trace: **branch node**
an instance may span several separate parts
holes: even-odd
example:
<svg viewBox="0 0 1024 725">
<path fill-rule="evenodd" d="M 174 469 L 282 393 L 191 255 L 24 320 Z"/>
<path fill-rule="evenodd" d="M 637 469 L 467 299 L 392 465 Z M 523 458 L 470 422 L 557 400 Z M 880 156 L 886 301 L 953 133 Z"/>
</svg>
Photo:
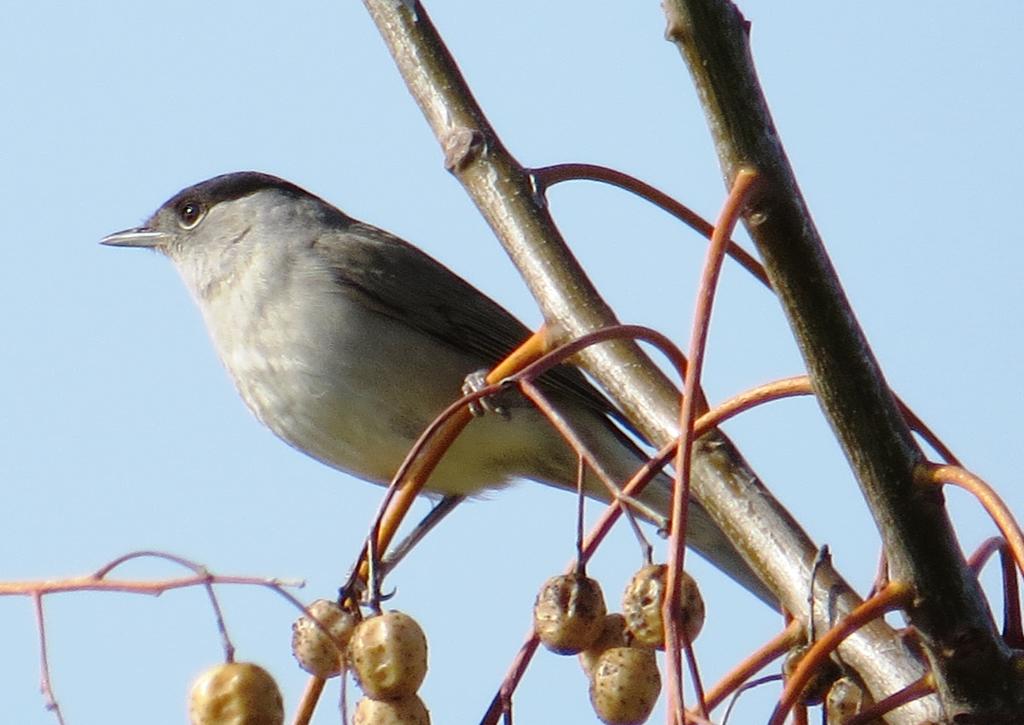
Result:
<svg viewBox="0 0 1024 725">
<path fill-rule="evenodd" d="M 444 156 L 444 166 L 448 171 L 453 172 L 461 170 L 474 160 L 485 147 L 485 140 L 483 135 L 479 130 L 463 127 L 457 127 L 445 133 L 441 140 Z"/>
</svg>

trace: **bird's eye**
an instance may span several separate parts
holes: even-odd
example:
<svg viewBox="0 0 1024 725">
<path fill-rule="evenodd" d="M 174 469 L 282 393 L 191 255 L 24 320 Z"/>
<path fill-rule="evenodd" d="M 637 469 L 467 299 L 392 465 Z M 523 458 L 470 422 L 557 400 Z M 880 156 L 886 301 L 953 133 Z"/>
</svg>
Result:
<svg viewBox="0 0 1024 725">
<path fill-rule="evenodd" d="M 184 229 L 190 229 L 196 226 L 205 214 L 205 208 L 201 203 L 193 200 L 186 200 L 179 205 L 177 209 L 177 219 L 180 226 Z"/>
</svg>

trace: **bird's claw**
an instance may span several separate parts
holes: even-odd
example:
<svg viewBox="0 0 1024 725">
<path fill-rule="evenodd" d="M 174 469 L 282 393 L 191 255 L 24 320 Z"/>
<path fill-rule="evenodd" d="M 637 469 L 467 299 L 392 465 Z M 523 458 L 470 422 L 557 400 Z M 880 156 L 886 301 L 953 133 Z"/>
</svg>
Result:
<svg viewBox="0 0 1024 725">
<path fill-rule="evenodd" d="M 511 415 L 509 408 L 501 403 L 501 393 L 484 396 L 469 403 L 470 412 L 476 417 L 481 417 L 488 412 L 495 414 L 506 420 L 510 419 Z M 487 387 L 487 370 L 478 370 L 466 375 L 462 387 L 462 391 L 464 395 L 475 393 Z"/>
</svg>

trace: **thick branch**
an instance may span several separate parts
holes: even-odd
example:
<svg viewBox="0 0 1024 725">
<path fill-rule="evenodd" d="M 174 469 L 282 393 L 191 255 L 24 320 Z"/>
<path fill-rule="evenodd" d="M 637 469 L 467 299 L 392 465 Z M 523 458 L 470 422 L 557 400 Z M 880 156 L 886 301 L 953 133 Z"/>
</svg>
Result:
<svg viewBox="0 0 1024 725">
<path fill-rule="evenodd" d="M 923 459 L 849 305 L 805 205 L 760 90 L 749 51 L 746 22 L 732 3 L 721 0 L 668 0 L 668 38 L 677 43 L 689 67 L 707 115 L 728 186 L 742 167 L 763 175 L 762 193 L 748 208 L 744 221 L 758 248 L 796 336 L 818 398 L 849 459 L 882 534 L 893 576 L 910 582 L 918 595 L 907 613 L 929 650 L 947 717 L 980 717 L 979 722 L 999 722 L 1012 713 L 1024 719 L 1020 691 L 1011 675 L 1007 650 L 998 636 L 977 581 L 965 565 L 939 493 L 915 485 L 913 472 Z"/>
</svg>

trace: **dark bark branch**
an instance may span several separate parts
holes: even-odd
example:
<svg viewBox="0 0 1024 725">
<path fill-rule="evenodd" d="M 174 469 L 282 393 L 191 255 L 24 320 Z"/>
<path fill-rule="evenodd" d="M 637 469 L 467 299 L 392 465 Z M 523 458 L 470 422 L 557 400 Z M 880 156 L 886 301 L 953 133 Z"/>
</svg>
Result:
<svg viewBox="0 0 1024 725">
<path fill-rule="evenodd" d="M 964 715 L 974 722 L 1024 721 L 1019 684 L 1010 669 L 1009 653 L 999 637 L 977 582 L 966 566 L 937 489 L 915 485 L 914 470 L 924 460 L 847 301 L 802 197 L 762 94 L 750 55 L 746 22 L 732 3 L 721 0 L 667 0 L 668 37 L 680 47 L 694 80 L 714 138 L 727 188 L 741 168 L 750 168 L 762 176 L 761 194 L 748 208 L 744 221 L 759 251 L 794 332 L 821 405 L 845 451 L 879 527 L 894 576 L 912 583 L 917 595 L 907 613 L 929 652 L 947 719 Z"/>
</svg>

